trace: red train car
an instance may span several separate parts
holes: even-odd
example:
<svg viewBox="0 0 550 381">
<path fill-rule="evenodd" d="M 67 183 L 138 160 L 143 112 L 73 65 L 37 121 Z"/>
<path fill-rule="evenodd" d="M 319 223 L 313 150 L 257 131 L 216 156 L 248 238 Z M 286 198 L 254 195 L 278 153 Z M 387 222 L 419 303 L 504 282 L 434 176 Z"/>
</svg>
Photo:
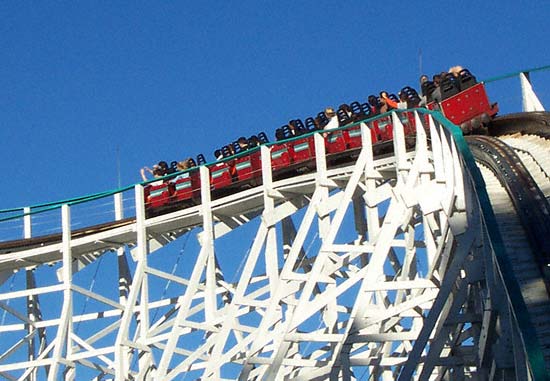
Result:
<svg viewBox="0 0 550 381">
<path fill-rule="evenodd" d="M 200 195 L 200 174 L 198 170 L 193 170 L 193 171 L 185 173 L 176 177 L 175 179 L 171 181 L 173 185 L 173 193 L 172 195 L 173 201 L 178 202 L 190 200 L 194 198 L 198 198 Z"/>
<path fill-rule="evenodd" d="M 329 133 L 325 140 L 325 149 L 327 154 L 339 153 L 345 151 L 347 147 L 345 136 L 343 130 L 340 130 Z"/>
<path fill-rule="evenodd" d="M 483 83 L 478 83 L 448 98 L 441 101 L 438 106 L 435 102 L 428 104 L 428 108 L 433 110 L 439 108 L 446 118 L 461 128 L 464 133 L 469 133 L 480 128 L 491 120 L 498 113 L 498 105 L 490 103 Z"/>
<path fill-rule="evenodd" d="M 451 122 L 461 127 L 465 134 L 478 129 L 491 120 L 498 111 L 498 105 L 490 103 L 483 83 L 477 83 L 471 76 L 452 89 L 443 89 L 443 99 L 440 103 L 432 102 L 426 106 L 431 110 L 439 109 Z M 242 185 L 248 186 L 261 183 L 261 150 L 255 149 L 224 162 L 209 164 L 211 190 L 238 191 Z M 186 201 L 197 202 L 200 198 L 200 176 L 197 168 L 187 173 L 161 183 L 154 183 L 145 187 L 146 209 L 154 215 L 170 209 L 175 205 Z M 276 136 L 284 142 L 271 145 L 270 149 L 272 170 L 283 177 L 304 169 L 311 170 L 315 165 L 315 145 L 313 136 L 299 136 L 291 141 L 286 127 L 278 130 L 282 135 Z M 346 157 L 346 151 L 360 148 L 362 144 L 360 124 L 328 133 L 325 138 L 326 153 L 339 160 Z M 391 116 L 385 116 L 366 123 L 371 133 L 372 143 L 380 147 L 393 139 L 393 128 Z M 414 112 L 398 113 L 406 136 L 413 135 L 416 129 Z M 300 132 L 311 131 L 304 128 L 299 122 Z M 266 136 L 259 144 L 267 143 Z M 372 115 L 364 113 L 362 117 L 367 118 Z M 204 164 L 204 157 L 198 164 Z M 459 92 L 459 88 L 465 89 Z"/>
<path fill-rule="evenodd" d="M 286 143 L 290 153 L 292 163 L 298 163 L 307 162 L 315 158 L 315 148 L 313 136 L 308 136 L 308 137 L 300 139 Z"/>
<path fill-rule="evenodd" d="M 218 189 L 223 188 L 228 186 L 232 183 L 233 179 L 232 177 L 232 173 L 235 169 L 231 165 L 226 162 L 218 163 L 213 165 L 209 167 L 210 175 L 210 184 L 213 189 Z"/>
<path fill-rule="evenodd" d="M 271 161 L 272 167 L 274 171 L 288 167 L 291 163 L 291 157 L 289 149 L 286 144 L 280 144 L 278 145 L 273 145 L 271 148 Z"/>
<path fill-rule="evenodd" d="M 261 167 L 260 152 L 257 148 L 257 150 L 253 152 L 248 155 L 242 156 L 236 159 L 234 163 L 236 176 L 238 181 L 243 181 L 250 180 L 257 177 L 261 176 Z"/>
<path fill-rule="evenodd" d="M 361 126 L 359 125 L 343 130 L 344 137 L 346 142 L 347 149 L 353 149 L 362 147 Z M 370 127 L 371 136 L 371 140 L 373 144 L 378 141 L 378 137 L 374 129 Z"/>
<path fill-rule="evenodd" d="M 146 203 L 146 208 L 158 208 L 163 207 L 167 205 L 171 202 L 172 188 L 172 184 L 165 182 L 158 184 L 154 184 L 149 185 L 144 188 L 144 192 Z"/>
</svg>

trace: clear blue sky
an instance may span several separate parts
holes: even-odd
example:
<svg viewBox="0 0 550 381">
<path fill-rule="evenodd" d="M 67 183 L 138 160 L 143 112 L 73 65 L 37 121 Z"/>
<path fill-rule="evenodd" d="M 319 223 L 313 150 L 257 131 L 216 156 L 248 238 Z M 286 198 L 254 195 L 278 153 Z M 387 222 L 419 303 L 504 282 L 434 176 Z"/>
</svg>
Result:
<svg viewBox="0 0 550 381">
<path fill-rule="evenodd" d="M 119 2 L 39 2 L 7 1 L 0 3 L 0 49 L 3 57 L 0 67 L 0 161 L 3 165 L 1 208 L 21 206 L 98 192 L 117 187 L 117 152 L 120 160 L 122 185 L 139 181 L 139 167 L 163 160 L 176 160 L 202 152 L 211 160 L 214 149 L 242 135 L 250 135 L 262 130 L 270 133 L 291 118 L 312 116 L 324 107 L 365 98 L 384 89 L 395 92 L 407 84 L 416 85 L 419 74 L 419 53 L 421 49 L 423 72 L 430 74 L 460 63 L 481 78 L 549 64 L 550 6 L 545 2 L 394 2 L 395 7 L 386 2 L 283 1 Z M 533 75 L 534 86 L 545 105 L 550 106 L 550 71 Z M 513 103 L 519 108 L 519 81 L 511 80 L 512 95 L 502 92 L 493 98 L 510 112 Z"/>
</svg>

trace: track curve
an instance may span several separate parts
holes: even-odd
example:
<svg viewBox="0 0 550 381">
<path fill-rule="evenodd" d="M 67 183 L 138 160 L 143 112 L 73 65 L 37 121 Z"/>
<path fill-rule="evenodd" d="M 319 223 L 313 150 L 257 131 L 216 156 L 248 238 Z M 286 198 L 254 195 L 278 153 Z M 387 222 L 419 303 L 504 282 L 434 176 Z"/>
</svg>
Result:
<svg viewBox="0 0 550 381">
<path fill-rule="evenodd" d="M 547 369 L 550 374 L 550 301 L 549 297 L 550 283 L 550 245 L 548 241 L 550 234 L 550 145 L 550 113 L 536 112 L 509 115 L 498 118 L 492 123 L 488 133 L 496 136 L 472 136 L 466 138 L 481 170 L 504 244 L 518 282 L 545 359 Z"/>
</svg>

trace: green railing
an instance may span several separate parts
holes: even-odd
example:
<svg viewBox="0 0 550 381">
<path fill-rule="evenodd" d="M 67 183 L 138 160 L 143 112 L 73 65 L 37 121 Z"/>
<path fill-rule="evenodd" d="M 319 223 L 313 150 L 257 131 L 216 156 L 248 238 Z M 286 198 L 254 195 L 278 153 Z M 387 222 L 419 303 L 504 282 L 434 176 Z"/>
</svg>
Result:
<svg viewBox="0 0 550 381">
<path fill-rule="evenodd" d="M 519 76 L 522 73 L 532 73 L 534 72 L 550 70 L 550 65 L 545 65 L 547 66 L 544 66 L 533 68 L 518 71 L 506 74 L 500 75 L 486 79 L 482 80 L 483 83 L 489 83 L 499 81 L 501 80 Z"/>
</svg>

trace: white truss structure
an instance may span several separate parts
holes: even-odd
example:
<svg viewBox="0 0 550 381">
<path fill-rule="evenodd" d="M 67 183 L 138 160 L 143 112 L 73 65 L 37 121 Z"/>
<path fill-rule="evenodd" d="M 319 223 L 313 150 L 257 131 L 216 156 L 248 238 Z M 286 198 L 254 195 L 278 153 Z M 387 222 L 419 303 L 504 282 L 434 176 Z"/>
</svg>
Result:
<svg viewBox="0 0 550 381">
<path fill-rule="evenodd" d="M 202 205 L 146 219 L 141 185 L 135 188 L 136 218 L 133 223 L 72 240 L 70 206 L 62 206 L 63 241 L 0 256 L 0 271 L 9 275 L 15 270 L 26 274 L 23 288 L 0 294 L 0 306 L 5 313 L 0 330 L 4 343 L 0 357 L 0 376 L 8 380 L 224 380 L 393 380 L 530 379 L 530 370 L 526 352 L 485 227 L 473 183 L 450 132 L 430 115 L 415 114 L 417 128 L 415 147 L 408 145 L 400 118 L 393 113 L 393 157 L 374 157 L 369 126 L 362 123 L 363 148 L 353 164 L 327 167 L 323 135 L 316 134 L 316 172 L 273 182 L 269 148 L 262 146 L 263 185 L 221 199 L 211 200 L 208 169 L 201 166 Z M 182 264 L 172 247 L 196 239 L 195 249 L 184 249 Z M 91 287 L 90 282 L 101 282 L 101 287 Z M 50 283 L 36 285 L 36 278 Z M 116 219 L 123 217 L 119 206 Z"/>
<path fill-rule="evenodd" d="M 524 112 L 541 111 L 545 111 L 544 107 L 538 98 L 532 87 L 532 86 L 528 78 L 525 73 L 520 73 L 519 76 L 521 85 L 522 99 L 522 108 Z"/>
</svg>

